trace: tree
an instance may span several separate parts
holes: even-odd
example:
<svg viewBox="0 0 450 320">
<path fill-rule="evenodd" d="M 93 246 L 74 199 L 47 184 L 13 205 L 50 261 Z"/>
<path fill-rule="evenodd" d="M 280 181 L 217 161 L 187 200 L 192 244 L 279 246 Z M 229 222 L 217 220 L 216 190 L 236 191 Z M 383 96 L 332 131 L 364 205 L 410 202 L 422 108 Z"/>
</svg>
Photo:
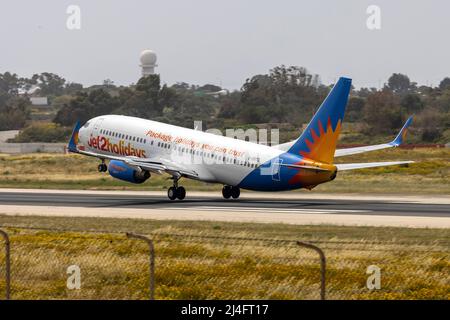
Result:
<svg viewBox="0 0 450 320">
<path fill-rule="evenodd" d="M 370 94 L 367 98 L 364 110 L 364 119 L 367 125 L 366 134 L 391 134 L 402 125 L 402 119 L 398 99 L 391 90 L 384 89 L 384 90 Z"/>
<path fill-rule="evenodd" d="M 52 73 L 45 72 L 38 75 L 37 74 L 38 83 L 39 89 L 40 87 L 39 93 L 42 95 L 53 95 L 55 96 L 62 95 L 64 91 L 64 85 L 66 81 L 65 79 L 57 75 Z"/>
<path fill-rule="evenodd" d="M 218 91 L 222 90 L 222 88 L 218 86 L 210 84 L 206 84 L 198 88 L 199 91 L 212 92 L 218 92 Z"/>
<path fill-rule="evenodd" d="M 3 104 L 0 104 L 0 130 L 13 130 L 22 128 L 25 124 L 29 117 L 30 108 L 31 104 L 29 99 L 27 97 L 15 96 L 9 96 Z"/>
<path fill-rule="evenodd" d="M 103 86 L 108 87 L 106 88 L 111 88 L 115 87 L 114 83 L 115 82 L 110 79 L 105 79 L 103 82 Z"/>
<path fill-rule="evenodd" d="M 238 120 L 248 123 L 254 123 L 251 119 L 252 112 L 259 122 L 288 122 L 294 125 L 298 126 L 303 122 L 310 118 L 319 105 L 321 101 L 327 93 L 329 89 L 323 86 L 318 85 L 318 77 L 311 74 L 305 68 L 295 66 L 287 67 L 283 65 L 272 69 L 268 75 L 258 75 L 246 80 L 241 89 L 241 98 L 240 109 L 237 115 Z"/>
<path fill-rule="evenodd" d="M 9 72 L 5 72 L 4 74 L 0 74 L 0 90 L 6 93 L 11 94 L 16 94 L 18 93 L 19 85 L 19 79 L 17 75 L 18 74 L 12 74 Z"/>
<path fill-rule="evenodd" d="M 173 83 L 172 88 L 173 88 L 177 90 L 184 91 L 188 90 L 190 89 L 190 85 L 188 83 L 184 82 L 178 82 L 174 84 Z"/>
<path fill-rule="evenodd" d="M 139 115 L 146 118 L 149 118 L 162 115 L 163 106 L 159 105 L 159 97 L 161 88 L 160 79 L 159 75 L 155 74 L 140 78 L 135 88 L 135 93 L 132 99 L 127 102 L 128 106 L 133 110 Z"/>
<path fill-rule="evenodd" d="M 64 88 L 64 94 L 68 95 L 72 95 L 78 92 L 83 90 L 83 85 L 78 83 L 70 82 L 71 83 L 67 83 Z"/>
<path fill-rule="evenodd" d="M 413 93 L 409 93 L 402 97 L 400 104 L 401 104 L 402 109 L 406 111 L 407 114 L 410 114 L 417 113 L 423 110 L 424 106 L 424 104 L 421 99 L 420 95 Z"/>
<path fill-rule="evenodd" d="M 391 90 L 396 93 L 404 93 L 408 91 L 411 87 L 411 83 L 409 77 L 403 74 L 399 73 L 395 73 L 388 79 L 388 83 L 387 87 Z"/>
<path fill-rule="evenodd" d="M 66 126 L 72 126 L 77 120 L 83 123 L 91 118 L 110 113 L 118 107 L 118 99 L 111 97 L 111 95 L 103 89 L 95 89 L 88 94 L 83 92 L 78 92 L 75 97 L 66 104 L 59 110 L 54 119 L 53 122 Z"/>
<path fill-rule="evenodd" d="M 355 96 L 351 96 L 348 101 L 346 112 L 345 120 L 350 122 L 354 122 L 358 121 L 362 119 L 365 103 L 365 99 Z"/>
<path fill-rule="evenodd" d="M 436 142 L 440 138 L 442 134 L 440 128 L 442 124 L 443 119 L 438 111 L 431 108 L 427 109 L 429 110 L 424 110 L 419 116 L 417 120 L 422 132 L 421 137 L 422 141 L 429 142 Z"/>
<path fill-rule="evenodd" d="M 444 90 L 448 89 L 449 87 L 450 89 L 450 78 L 448 77 L 445 78 L 441 81 L 439 85 L 439 89 Z"/>
</svg>

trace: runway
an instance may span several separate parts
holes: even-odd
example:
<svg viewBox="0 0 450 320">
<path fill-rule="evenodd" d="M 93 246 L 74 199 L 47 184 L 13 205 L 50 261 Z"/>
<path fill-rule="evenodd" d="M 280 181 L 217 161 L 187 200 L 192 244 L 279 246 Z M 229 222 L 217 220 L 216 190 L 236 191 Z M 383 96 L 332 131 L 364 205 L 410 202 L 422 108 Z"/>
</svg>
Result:
<svg viewBox="0 0 450 320">
<path fill-rule="evenodd" d="M 35 190 L 0 189 L 0 214 L 21 215 L 82 216 L 128 218 L 191 220 L 301 224 L 327 224 L 417 227 L 450 228 L 450 197 L 408 197 L 353 195 L 329 195 L 308 193 L 242 193 L 241 198 L 237 200 L 224 200 L 218 192 L 189 192 L 185 201 L 169 201 L 164 192 L 85 191 Z"/>
</svg>

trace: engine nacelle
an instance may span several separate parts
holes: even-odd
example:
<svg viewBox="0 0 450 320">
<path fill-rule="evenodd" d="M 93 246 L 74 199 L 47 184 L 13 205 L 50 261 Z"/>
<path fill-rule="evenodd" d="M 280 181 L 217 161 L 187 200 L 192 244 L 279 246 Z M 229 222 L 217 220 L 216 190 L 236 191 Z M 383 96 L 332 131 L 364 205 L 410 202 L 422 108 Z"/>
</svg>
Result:
<svg viewBox="0 0 450 320">
<path fill-rule="evenodd" d="M 108 171 L 111 176 L 118 179 L 129 182 L 137 184 L 143 183 L 145 181 L 150 178 L 150 173 L 144 170 L 142 171 L 138 171 L 121 161 L 115 160 L 110 160 L 108 167 Z"/>
</svg>

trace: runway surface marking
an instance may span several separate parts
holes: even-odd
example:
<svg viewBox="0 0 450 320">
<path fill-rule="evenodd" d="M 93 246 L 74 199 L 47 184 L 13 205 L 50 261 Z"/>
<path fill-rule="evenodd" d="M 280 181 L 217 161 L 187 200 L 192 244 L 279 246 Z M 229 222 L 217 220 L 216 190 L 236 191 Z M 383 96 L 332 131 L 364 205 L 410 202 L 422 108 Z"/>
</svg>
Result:
<svg viewBox="0 0 450 320">
<path fill-rule="evenodd" d="M 243 193 L 240 200 L 225 200 L 216 192 L 190 192 L 185 201 L 169 201 L 164 192 L 93 191 L 35 190 L 0 189 L 0 214 L 19 215 L 73 217 L 122 218 L 154 219 L 165 220 L 244 222 L 296 224 L 300 225 L 315 224 L 409 227 L 450 228 L 450 197 L 443 196 L 425 197 L 405 197 L 383 196 L 334 195 L 295 193 L 279 194 Z"/>
<path fill-rule="evenodd" d="M 207 206 L 190 206 L 189 210 L 217 211 L 233 211 L 238 212 L 247 211 L 254 212 L 269 211 L 273 213 L 356 213 L 371 212 L 367 210 L 348 210 L 328 209 L 330 210 L 322 209 L 300 209 L 296 208 L 292 209 L 272 209 L 257 207 L 229 207 Z M 185 210 L 188 208 L 182 207 L 174 207 L 170 208 L 160 208 L 163 210 Z"/>
</svg>

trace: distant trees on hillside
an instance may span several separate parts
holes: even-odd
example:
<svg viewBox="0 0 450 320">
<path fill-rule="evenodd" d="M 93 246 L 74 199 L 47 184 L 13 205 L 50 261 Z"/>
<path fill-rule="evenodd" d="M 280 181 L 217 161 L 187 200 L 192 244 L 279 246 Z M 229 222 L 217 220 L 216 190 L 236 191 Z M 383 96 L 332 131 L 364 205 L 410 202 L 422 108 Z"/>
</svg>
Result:
<svg viewBox="0 0 450 320">
<path fill-rule="evenodd" d="M 205 123 L 203 129 L 211 126 L 222 129 L 230 126 L 251 125 L 257 123 L 286 123 L 298 128 L 309 120 L 329 91 L 332 85 L 327 86 L 320 83 L 319 76 L 311 73 L 303 67 L 281 65 L 270 70 L 268 74 L 255 75 L 247 79 L 240 90 L 223 95 L 214 96 L 207 93 L 221 91 L 219 86 L 211 84 L 201 86 L 180 82 L 170 86 L 161 84 L 159 74 L 139 79 L 135 85 L 127 86 L 116 86 L 112 80 L 108 79 L 101 84 L 86 88 L 80 84 L 68 82 L 58 75 L 46 72 L 34 75 L 29 80 L 8 72 L 0 75 L 0 130 L 19 129 L 30 123 L 30 98 L 23 91 L 37 85 L 39 89 L 35 94 L 48 96 L 52 104 L 58 111 L 53 121 L 61 128 L 70 127 L 78 120 L 83 122 L 93 117 L 104 114 L 121 114 L 147 118 L 192 128 L 194 120 L 201 120 Z M 357 123 L 360 130 L 358 138 L 391 135 L 397 131 L 409 115 L 414 114 L 415 118 L 413 129 L 415 142 L 447 142 L 450 138 L 450 78 L 444 78 L 437 87 L 420 85 L 410 80 L 408 76 L 400 73 L 393 73 L 382 89 L 368 88 L 352 89 L 347 108 L 345 123 Z"/>
</svg>

